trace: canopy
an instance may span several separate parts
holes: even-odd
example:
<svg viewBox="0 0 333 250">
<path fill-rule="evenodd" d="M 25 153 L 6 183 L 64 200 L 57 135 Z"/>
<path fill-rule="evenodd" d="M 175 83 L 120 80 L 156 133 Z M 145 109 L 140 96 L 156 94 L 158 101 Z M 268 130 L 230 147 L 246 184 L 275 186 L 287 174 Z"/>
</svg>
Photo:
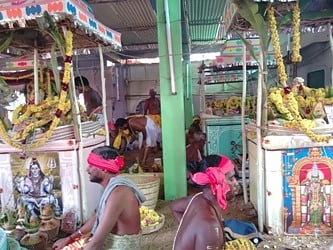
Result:
<svg viewBox="0 0 333 250">
<path fill-rule="evenodd" d="M 14 39 L 11 45 L 16 48 L 26 50 L 33 47 L 41 51 L 49 50 L 51 41 L 44 35 L 37 33 L 37 26 L 38 18 L 42 16 L 45 11 L 49 13 L 59 26 L 65 26 L 73 31 L 74 35 L 74 48 L 83 48 L 96 47 L 97 42 L 107 45 L 111 45 L 117 49 L 121 48 L 121 34 L 105 26 L 96 19 L 88 4 L 80 0 L 36 0 L 14 1 L 6 1 L 0 0 L 0 37 L 3 38 L 7 36 L 10 31 L 15 31 Z"/>
</svg>

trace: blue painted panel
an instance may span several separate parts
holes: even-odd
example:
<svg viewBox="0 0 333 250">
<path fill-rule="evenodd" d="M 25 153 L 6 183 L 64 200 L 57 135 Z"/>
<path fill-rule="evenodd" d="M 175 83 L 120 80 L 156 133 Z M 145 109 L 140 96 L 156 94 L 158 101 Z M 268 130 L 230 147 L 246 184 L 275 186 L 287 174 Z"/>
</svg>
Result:
<svg viewBox="0 0 333 250">
<path fill-rule="evenodd" d="M 242 154 L 242 136 L 241 119 L 240 115 L 235 117 L 229 117 L 218 119 L 214 119 L 206 120 L 206 124 L 207 142 L 206 146 L 207 148 L 207 154 L 221 154 L 225 155 L 230 158 L 236 158 L 238 154 Z"/>
</svg>

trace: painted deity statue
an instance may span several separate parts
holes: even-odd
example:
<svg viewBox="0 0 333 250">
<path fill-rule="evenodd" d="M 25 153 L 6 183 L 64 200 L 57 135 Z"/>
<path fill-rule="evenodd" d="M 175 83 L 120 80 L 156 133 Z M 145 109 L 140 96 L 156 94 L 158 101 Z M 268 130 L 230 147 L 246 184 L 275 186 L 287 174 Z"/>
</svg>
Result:
<svg viewBox="0 0 333 250">
<path fill-rule="evenodd" d="M 305 194 L 307 198 L 307 213 L 306 220 L 305 224 L 310 226 L 317 227 L 326 223 L 325 218 L 325 209 L 329 209 L 329 205 L 326 193 L 326 188 L 322 181 L 323 177 L 323 173 L 319 170 L 317 165 L 318 164 L 314 163 L 312 168 L 309 172 L 305 184 Z"/>
<path fill-rule="evenodd" d="M 18 204 L 22 204 L 29 210 L 31 214 L 35 216 L 39 216 L 41 211 L 47 203 L 54 208 L 56 215 L 60 215 L 61 211 L 58 200 L 56 196 L 53 192 L 54 179 L 53 175 L 46 176 L 43 172 L 41 168 L 40 164 L 36 158 L 33 158 L 29 166 L 29 170 L 28 175 L 22 177 L 18 177 L 15 179 L 17 191 L 20 193 L 20 197 L 18 199 Z"/>
</svg>

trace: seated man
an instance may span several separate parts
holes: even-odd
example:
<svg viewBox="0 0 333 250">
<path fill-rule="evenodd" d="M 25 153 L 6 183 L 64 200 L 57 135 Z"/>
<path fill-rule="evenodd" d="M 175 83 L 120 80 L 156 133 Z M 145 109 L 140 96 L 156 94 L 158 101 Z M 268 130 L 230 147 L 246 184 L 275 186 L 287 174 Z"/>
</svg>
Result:
<svg viewBox="0 0 333 250">
<path fill-rule="evenodd" d="M 193 137 L 195 133 L 199 133 L 202 132 L 201 125 L 201 120 L 200 116 L 196 115 L 194 115 L 193 118 L 192 123 L 188 129 L 187 133 L 186 134 L 186 143 L 187 145 L 191 143 L 192 142 L 194 138 Z"/>
<path fill-rule="evenodd" d="M 186 146 L 186 161 L 187 163 L 191 161 L 201 161 L 203 157 L 205 142 L 206 144 L 206 134 L 201 132 L 195 132 L 193 135 L 193 140 L 187 145 Z"/>
<path fill-rule="evenodd" d="M 128 179 L 118 175 L 124 164 L 123 158 L 119 156 L 118 152 L 114 149 L 108 146 L 102 146 L 92 150 L 87 159 L 89 166 L 87 170 L 91 182 L 99 183 L 104 189 L 96 215 L 89 219 L 79 230 L 68 237 L 60 239 L 53 244 L 52 250 L 69 249 L 105 249 L 120 249 L 125 250 L 140 249 L 141 236 L 140 215 L 139 206 L 145 201 L 145 197 L 135 184 L 135 183 Z M 75 247 L 79 244 L 81 248 Z M 89 235 L 91 237 L 83 237 Z"/>
<path fill-rule="evenodd" d="M 180 223 L 176 235 L 174 239 L 173 248 L 175 250 L 210 249 L 225 249 L 226 243 L 225 234 L 222 222 L 222 210 L 227 209 L 227 194 L 235 192 L 238 188 L 238 183 L 235 177 L 235 172 L 233 164 L 227 157 L 220 157 L 218 166 L 198 166 L 198 171 L 191 176 L 192 181 L 197 184 L 202 186 L 202 191 L 194 195 L 176 200 L 171 203 L 171 209 L 175 217 Z M 254 245 L 249 241 L 245 240 L 241 242 L 243 248 L 238 249 L 255 249 Z M 236 249 L 238 248 L 228 248 L 231 249 Z"/>
</svg>

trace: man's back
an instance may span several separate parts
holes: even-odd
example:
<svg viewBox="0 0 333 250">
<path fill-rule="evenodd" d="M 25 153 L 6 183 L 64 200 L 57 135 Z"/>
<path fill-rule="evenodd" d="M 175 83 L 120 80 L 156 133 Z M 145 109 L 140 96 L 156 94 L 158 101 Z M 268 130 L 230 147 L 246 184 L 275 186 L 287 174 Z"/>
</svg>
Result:
<svg viewBox="0 0 333 250">
<path fill-rule="evenodd" d="M 124 186 L 117 186 L 111 193 L 107 202 L 106 209 L 107 213 L 103 216 L 103 220 L 109 221 L 110 217 L 113 217 L 115 213 L 119 214 L 118 218 L 115 225 L 110 232 L 116 235 L 125 235 L 138 234 L 140 231 L 140 216 L 138 200 L 132 191 L 130 187 Z"/>
<path fill-rule="evenodd" d="M 130 188 L 125 186 L 120 186 L 114 191 L 119 191 L 119 195 L 123 198 L 121 200 L 117 200 L 117 201 L 122 203 L 123 205 L 123 210 L 119 217 L 116 225 L 113 230 L 113 233 L 118 235 L 133 234 L 138 234 L 140 231 L 140 214 L 138 201 L 136 197 Z M 112 195 L 110 198 L 113 199 Z M 121 189 L 122 190 L 117 190 L 117 189 Z M 115 201 L 110 201 L 113 202 Z"/>
<path fill-rule="evenodd" d="M 95 90 L 91 88 L 90 89 L 84 92 L 84 99 L 87 112 L 88 115 L 97 108 L 101 106 L 102 104 L 102 99 L 98 92 Z"/>
<path fill-rule="evenodd" d="M 173 250 L 191 250 L 212 249 L 216 249 L 220 250 L 224 246 L 225 238 L 224 231 L 220 222 L 220 214 L 208 200 L 204 198 L 201 193 L 194 197 L 188 208 L 184 214 L 176 236 L 175 237 L 174 246 Z M 189 227 L 192 230 L 188 230 Z"/>
</svg>

